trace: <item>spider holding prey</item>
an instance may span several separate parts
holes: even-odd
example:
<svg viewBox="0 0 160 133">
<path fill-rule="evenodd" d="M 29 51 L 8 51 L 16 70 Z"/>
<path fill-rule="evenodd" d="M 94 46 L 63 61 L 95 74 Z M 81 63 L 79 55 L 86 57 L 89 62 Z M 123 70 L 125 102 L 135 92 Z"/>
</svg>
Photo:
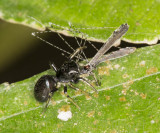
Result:
<svg viewBox="0 0 160 133">
<path fill-rule="evenodd" d="M 78 43 L 78 47 L 73 53 L 69 55 L 68 59 L 63 64 L 60 68 L 57 68 L 54 63 L 50 64 L 50 67 L 54 70 L 56 74 L 54 75 L 45 75 L 40 78 L 36 83 L 34 89 L 34 95 L 36 100 L 40 102 L 46 102 L 46 104 L 45 109 L 46 109 L 54 93 L 58 90 L 57 85 L 57 83 L 63 83 L 64 85 L 64 93 L 67 98 L 78 108 L 80 108 L 67 93 L 67 86 L 68 86 L 76 90 L 80 90 L 72 84 L 76 84 L 80 81 L 84 81 L 83 82 L 88 85 L 96 92 L 98 92 L 97 91 L 94 86 L 89 83 L 89 81 L 82 77 L 80 76 L 84 74 L 93 75 L 95 80 L 98 86 L 98 81 L 92 71 L 96 68 L 97 65 L 109 59 L 116 58 L 127 55 L 135 51 L 135 48 L 131 47 L 129 48 L 127 47 L 111 53 L 107 55 L 103 56 L 113 45 L 116 41 L 120 39 L 128 30 L 129 27 L 128 24 L 122 24 L 119 28 L 112 33 L 112 34 L 95 55 L 86 65 L 82 66 L 79 65 L 80 59 L 84 60 L 83 59 L 85 55 L 83 51 L 86 47 L 84 42 L 83 46 L 82 43 Z M 64 50 L 44 40 L 38 36 L 36 36 L 36 33 L 31 34 L 33 35 L 39 39 L 66 53 L 67 51 Z M 71 47 L 68 43 L 66 44 L 70 47 Z M 61 36 L 60 37 L 63 39 Z"/>
</svg>

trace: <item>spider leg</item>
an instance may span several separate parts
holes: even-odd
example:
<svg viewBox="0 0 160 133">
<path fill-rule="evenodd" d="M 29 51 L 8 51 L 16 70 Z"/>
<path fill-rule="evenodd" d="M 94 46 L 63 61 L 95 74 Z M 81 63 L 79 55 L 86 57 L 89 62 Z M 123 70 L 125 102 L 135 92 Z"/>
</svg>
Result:
<svg viewBox="0 0 160 133">
<path fill-rule="evenodd" d="M 73 101 L 73 100 L 67 93 L 67 86 L 64 86 L 64 93 L 67 98 L 79 109 L 81 108 Z"/>
<path fill-rule="evenodd" d="M 56 72 L 57 72 L 57 68 L 55 64 L 52 62 L 53 63 L 50 62 L 49 64 L 50 68 L 54 70 Z"/>
<path fill-rule="evenodd" d="M 94 86 L 90 84 L 87 80 L 81 77 L 79 77 L 79 80 L 83 81 L 85 83 L 89 86 L 97 93 L 99 92 L 94 88 Z"/>
<path fill-rule="evenodd" d="M 52 93 L 49 93 L 49 97 L 43 110 L 42 114 L 44 114 L 45 113 L 51 99 L 52 95 Z"/>
</svg>

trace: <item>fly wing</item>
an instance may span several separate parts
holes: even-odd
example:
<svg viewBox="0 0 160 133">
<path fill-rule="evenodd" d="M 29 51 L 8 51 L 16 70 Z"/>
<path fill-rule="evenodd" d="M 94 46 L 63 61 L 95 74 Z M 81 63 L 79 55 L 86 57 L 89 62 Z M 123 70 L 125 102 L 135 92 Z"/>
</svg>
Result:
<svg viewBox="0 0 160 133">
<path fill-rule="evenodd" d="M 91 60 L 88 65 L 90 65 L 91 69 L 93 69 L 97 63 L 97 62 L 101 57 L 103 55 L 112 47 L 114 43 L 118 40 L 127 32 L 129 27 L 128 24 L 122 24 L 119 28 L 112 33 L 112 34 L 100 49 L 97 53 Z"/>
<path fill-rule="evenodd" d="M 119 57 L 125 56 L 134 52 L 136 49 L 135 47 L 125 47 L 127 48 L 123 48 L 117 51 L 111 53 L 107 55 L 102 56 L 100 59 L 95 62 L 95 66 L 96 66 L 101 63 L 107 60 L 111 60 L 117 58 L 121 58 Z"/>
</svg>

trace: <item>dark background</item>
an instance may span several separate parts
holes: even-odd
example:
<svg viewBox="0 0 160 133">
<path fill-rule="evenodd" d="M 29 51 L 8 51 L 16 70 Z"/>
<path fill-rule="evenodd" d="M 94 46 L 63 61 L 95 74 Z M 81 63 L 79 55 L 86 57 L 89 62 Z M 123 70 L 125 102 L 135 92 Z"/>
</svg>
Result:
<svg viewBox="0 0 160 133">
<path fill-rule="evenodd" d="M 37 30 L 23 25 L 8 23 L 2 20 L 0 20 L 0 83 L 7 82 L 11 83 L 14 82 L 22 80 L 49 69 L 49 62 L 54 62 L 58 68 L 59 68 L 66 59 L 65 57 L 61 55 L 62 52 L 51 46 L 39 40 L 31 35 L 32 32 L 36 32 Z M 70 50 L 56 33 L 49 33 L 44 35 L 42 33 L 42 38 L 50 42 L 55 45 L 60 46 L 68 51 Z M 94 49 L 87 44 L 87 48 L 85 52 L 88 58 L 89 58 L 93 57 L 96 52 L 95 49 Z M 143 47 L 148 45 L 145 44 L 137 45 L 129 43 L 122 41 L 120 46 L 118 47 L 129 47 L 133 46 L 138 48 L 139 47 Z M 62 35 L 67 42 L 75 48 L 77 47 L 77 44 L 74 38 Z M 99 48 L 103 45 L 102 43 L 92 42 L 95 46 Z M 120 49 L 115 47 L 114 47 L 109 50 L 109 52 L 114 51 Z"/>
</svg>

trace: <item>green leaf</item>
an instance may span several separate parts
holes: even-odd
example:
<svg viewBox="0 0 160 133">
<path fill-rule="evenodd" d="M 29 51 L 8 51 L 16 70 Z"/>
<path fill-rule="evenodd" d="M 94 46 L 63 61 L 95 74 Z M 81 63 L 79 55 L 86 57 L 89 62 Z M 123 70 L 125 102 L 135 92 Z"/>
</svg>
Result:
<svg viewBox="0 0 160 133">
<path fill-rule="evenodd" d="M 5 83 L 0 85 L 0 132 L 85 132 L 157 132 L 160 130 L 159 117 L 159 108 L 160 71 L 159 73 L 160 68 L 159 64 L 160 60 L 160 47 L 158 44 L 157 46 L 147 47 L 139 49 L 134 53 L 126 57 L 125 57 L 101 64 L 94 72 L 98 75 L 102 83 L 101 87 L 96 87 L 99 92 L 99 95 L 94 94 L 89 87 L 81 83 L 77 84 L 78 87 L 91 93 L 91 97 L 80 94 L 71 89 L 68 92 L 73 98 L 75 102 L 82 108 L 79 111 L 72 103 L 68 102 L 62 92 L 64 88 L 60 88 L 54 95 L 51 103 L 44 115 L 42 115 L 43 105 L 37 102 L 34 98 L 33 91 L 36 82 L 43 74 L 54 74 L 54 72 L 50 70 L 20 82 L 11 84 Z M 159 38 L 159 16 L 160 12 L 159 5 L 159 1 L 150 0 L 132 1 L 123 0 L 109 1 L 99 0 L 95 1 L 85 0 L 78 1 L 52 0 L 34 0 L 30 1 L 14 0 L 0 0 L 0 17 L 5 20 L 23 24 L 39 29 L 49 26 L 49 22 L 69 28 L 68 22 L 70 22 L 81 31 L 89 35 L 88 39 L 101 41 L 105 41 L 112 32 L 123 23 L 127 23 L 130 25 L 130 29 L 123 38 L 123 40 L 136 43 L 145 43 L 152 44 L 156 43 Z M 57 118 L 61 110 L 66 111 L 70 110 L 73 116 L 67 121 L 63 121 Z M 88 78 L 93 81 L 92 77 Z M 101 28 L 94 28 L 96 27 L 103 27 Z"/>
<path fill-rule="evenodd" d="M 0 131 L 3 132 L 70 132 L 139 132 L 158 132 L 160 129 L 159 118 L 160 120 L 159 111 L 159 103 L 160 97 L 159 93 L 160 85 L 160 64 L 159 66 L 160 58 L 160 45 L 153 46 L 142 48 L 133 53 L 128 56 L 100 64 L 95 72 L 101 80 L 102 84 L 101 87 L 95 87 L 100 93 L 97 95 L 91 91 L 90 87 L 86 86 L 81 82 L 77 84 L 80 89 L 92 92 L 91 93 L 91 97 L 86 96 L 70 89 L 68 93 L 72 96 L 75 102 L 82 108 L 79 111 L 73 104 L 66 100 L 65 96 L 62 94 L 63 88 L 61 88 L 53 95 L 51 103 L 46 112 L 42 116 L 43 104 L 38 103 L 34 98 L 33 89 L 36 81 L 44 74 L 53 74 L 53 71 L 50 70 L 20 82 L 9 84 L 5 83 L 0 86 Z M 58 111 L 62 110 L 66 111 L 70 109 L 72 116 L 68 121 L 63 121 L 57 118 L 58 114 Z M 93 81 L 91 76 L 89 79 Z"/>
<path fill-rule="evenodd" d="M 138 43 L 143 43 L 154 44 L 158 41 L 160 33 L 160 24 L 159 20 L 160 14 L 160 2 L 157 0 L 136 0 L 132 1 L 124 0 L 95 0 L 97 1 L 89 0 L 80 0 L 82 1 L 74 0 L 71 1 L 67 0 L 34 0 L 30 1 L 14 0 L 0 0 L 0 17 L 8 21 L 13 22 L 24 24 L 39 29 L 43 27 L 37 21 L 41 22 L 45 26 L 49 26 L 48 22 L 51 22 L 65 27 L 69 27 L 68 22 L 71 22 L 75 27 L 86 28 L 92 28 L 90 29 L 81 30 L 89 35 L 89 39 L 101 41 L 105 41 L 113 30 L 111 27 L 119 27 L 122 23 L 127 23 L 131 26 L 128 32 L 123 39 L 129 42 Z M 108 28 L 96 29 L 93 27 L 110 27 Z M 31 18 L 32 17 L 38 20 L 36 21 Z"/>
</svg>

